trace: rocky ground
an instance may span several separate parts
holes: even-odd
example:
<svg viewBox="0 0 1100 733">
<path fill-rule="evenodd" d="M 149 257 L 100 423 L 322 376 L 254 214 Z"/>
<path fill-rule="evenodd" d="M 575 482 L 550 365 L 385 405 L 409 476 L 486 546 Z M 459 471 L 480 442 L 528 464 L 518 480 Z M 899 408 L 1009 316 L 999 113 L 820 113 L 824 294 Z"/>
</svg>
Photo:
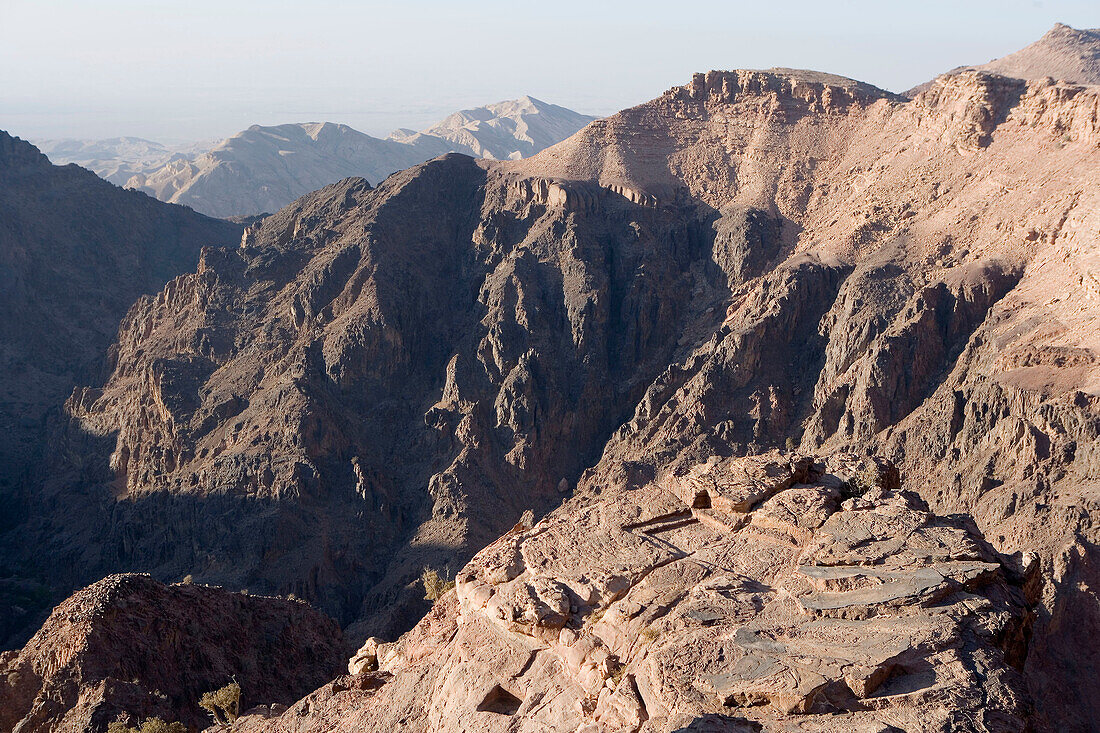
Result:
<svg viewBox="0 0 1100 733">
<path fill-rule="evenodd" d="M 754 457 L 712 460 L 632 489 L 610 489 L 594 499 L 575 499 L 531 528 L 518 527 L 477 555 L 457 576 L 457 585 L 416 628 L 394 645 L 370 641 L 351 663 L 356 674 L 336 679 L 279 716 L 247 715 L 233 730 L 592 731 L 726 730 L 731 731 L 1024 731 L 1031 707 L 1020 671 L 1031 621 L 1028 594 L 1035 587 L 1037 563 L 998 555 L 966 519 L 934 516 L 916 495 L 901 488 L 892 467 L 848 454 L 819 459 L 772 453 Z"/>
<path fill-rule="evenodd" d="M 338 673 L 346 653 L 338 625 L 301 601 L 260 597 L 194 585 L 164 585 L 145 575 L 112 575 L 86 588 L 61 603 L 21 651 L 0 652 L 0 731 L 102 731 L 115 720 L 139 725 L 150 716 L 200 729 L 213 720 L 198 704 L 203 694 L 235 681 L 242 687 L 241 709 L 290 703 Z"/>
</svg>

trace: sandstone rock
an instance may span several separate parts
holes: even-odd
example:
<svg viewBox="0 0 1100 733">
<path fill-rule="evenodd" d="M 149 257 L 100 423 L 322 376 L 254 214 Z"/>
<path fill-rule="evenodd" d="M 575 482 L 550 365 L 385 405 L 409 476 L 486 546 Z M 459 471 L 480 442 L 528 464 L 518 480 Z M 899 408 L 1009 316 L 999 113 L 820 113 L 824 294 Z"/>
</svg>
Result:
<svg viewBox="0 0 1100 733">
<path fill-rule="evenodd" d="M 699 728 L 708 718 L 773 730 L 880 729 L 890 725 L 913 731 L 984 730 L 961 711 L 976 710 L 1000 730 L 1025 730 L 1028 702 L 1020 672 L 1009 663 L 1029 618 L 1022 590 L 975 532 L 928 512 L 914 494 L 894 488 L 880 490 L 863 510 L 840 510 L 834 502 L 823 525 L 811 530 L 772 517 L 758 523 L 763 509 L 710 507 L 710 512 L 747 514 L 747 521 L 734 530 L 699 521 L 698 512 L 655 483 L 631 490 L 612 490 L 590 503 L 576 498 L 529 530 L 485 548 L 461 571 L 456 603 L 444 611 L 454 624 L 424 623 L 397 644 L 422 647 L 429 624 L 437 627 L 433 651 L 392 670 L 395 676 L 369 695 L 314 696 L 266 724 L 266 730 L 381 729 L 400 724 L 423 730 L 663 731 Z M 777 485 L 770 502 L 790 492 L 818 492 L 828 504 L 838 478 L 807 457 L 774 455 L 699 465 L 717 484 L 736 485 L 747 476 L 764 475 Z M 561 589 L 560 620 L 522 611 L 524 599 L 550 587 Z M 493 570 L 517 541 L 523 570 L 509 579 Z M 677 511 L 640 522 L 630 520 L 641 508 L 663 503 Z M 883 548 L 873 565 L 862 553 L 868 545 Z M 871 518 L 912 517 L 900 533 L 896 523 Z M 486 586 L 492 591 L 488 602 L 474 590 Z"/>
<path fill-rule="evenodd" d="M 352 675 L 357 675 L 363 672 L 370 672 L 378 669 L 379 665 L 379 661 L 378 657 L 382 641 L 376 637 L 370 637 L 364 643 L 353 657 L 348 661 L 348 673 Z"/>
<path fill-rule="evenodd" d="M 197 704 L 203 694 L 236 680 L 242 688 L 242 710 L 262 703 L 268 717 L 339 671 L 343 639 L 335 623 L 302 602 L 246 595 L 195 585 L 164 585 L 144 575 L 113 575 L 84 589 L 62 603 L 20 652 L 5 652 L 0 661 L 0 729 L 30 732 L 54 730 L 99 731 L 117 719 L 138 724 L 151 716 L 192 726 L 209 724 L 210 718 Z"/>
</svg>

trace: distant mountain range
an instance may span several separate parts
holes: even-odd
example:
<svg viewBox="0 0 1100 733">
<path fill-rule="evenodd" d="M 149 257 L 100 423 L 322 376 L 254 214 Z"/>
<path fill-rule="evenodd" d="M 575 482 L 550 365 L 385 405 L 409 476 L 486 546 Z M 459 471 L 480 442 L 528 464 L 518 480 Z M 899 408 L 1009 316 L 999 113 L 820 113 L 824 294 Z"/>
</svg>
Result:
<svg viewBox="0 0 1100 733">
<path fill-rule="evenodd" d="M 265 126 L 255 125 L 206 150 L 203 146 L 174 147 L 138 138 L 116 138 L 108 140 L 42 140 L 42 150 L 57 164 L 78 163 L 116 184 L 145 192 L 163 201 L 186 205 L 206 215 L 225 218 L 277 211 L 300 196 L 350 176 L 363 176 L 374 184 L 394 172 L 452 151 L 482 158 L 503 160 L 524 158 L 565 139 L 596 118 L 526 96 L 519 99 L 456 112 L 423 132 L 401 128 L 382 140 L 339 123 L 317 122 Z"/>
<path fill-rule="evenodd" d="M 103 178 L 117 185 L 125 185 L 129 179 L 135 175 L 154 171 L 174 160 L 188 160 L 214 146 L 217 142 L 212 140 L 176 145 L 171 145 L 136 137 L 117 137 L 106 139 L 58 139 L 36 140 L 35 145 L 56 165 L 76 164 L 91 170 Z"/>
</svg>

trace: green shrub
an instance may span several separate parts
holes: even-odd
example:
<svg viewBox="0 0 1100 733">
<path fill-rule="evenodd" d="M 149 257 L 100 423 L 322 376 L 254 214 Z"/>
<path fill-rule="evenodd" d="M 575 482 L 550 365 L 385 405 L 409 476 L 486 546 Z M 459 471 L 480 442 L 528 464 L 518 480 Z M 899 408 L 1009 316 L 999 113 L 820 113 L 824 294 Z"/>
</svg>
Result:
<svg viewBox="0 0 1100 733">
<path fill-rule="evenodd" d="M 429 567 L 425 567 L 421 575 L 421 580 L 425 593 L 425 599 L 433 602 L 437 600 L 447 592 L 455 587 L 455 580 L 447 580 L 443 577 L 435 570 Z"/>
<path fill-rule="evenodd" d="M 168 723 L 161 719 L 156 717 L 152 717 L 145 720 L 139 728 L 130 727 L 121 722 L 113 722 L 108 725 L 107 733 L 188 733 L 187 729 L 181 722 L 176 722 Z"/>
<path fill-rule="evenodd" d="M 234 681 L 215 691 L 205 693 L 199 701 L 199 705 L 211 713 L 217 723 L 222 724 L 235 721 L 239 715 L 239 710 L 241 689 L 238 683 Z"/>
<path fill-rule="evenodd" d="M 877 464 L 870 463 L 865 466 L 842 487 L 842 492 L 845 498 L 861 497 L 872 490 L 881 488 L 882 480 Z"/>
</svg>

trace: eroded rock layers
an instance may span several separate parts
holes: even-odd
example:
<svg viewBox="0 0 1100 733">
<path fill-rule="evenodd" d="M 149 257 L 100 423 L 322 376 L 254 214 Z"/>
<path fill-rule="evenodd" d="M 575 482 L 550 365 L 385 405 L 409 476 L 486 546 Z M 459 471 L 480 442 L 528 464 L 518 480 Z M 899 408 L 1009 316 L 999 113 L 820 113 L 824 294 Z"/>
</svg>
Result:
<svg viewBox="0 0 1100 733">
<path fill-rule="evenodd" d="M 772 453 L 753 457 L 711 460 L 633 489 L 610 489 L 594 500 L 574 499 L 529 530 L 517 529 L 482 551 L 458 574 L 456 586 L 415 629 L 395 644 L 368 643 L 364 668 L 309 695 L 279 718 L 257 715 L 241 720 L 240 730 L 629 731 L 712 730 L 884 731 L 1024 731 L 1029 707 L 1018 665 L 1022 663 L 1029 618 L 1022 574 L 1008 567 L 965 519 L 934 516 L 916 495 L 900 488 L 893 467 L 844 453 L 822 460 Z"/>
</svg>

